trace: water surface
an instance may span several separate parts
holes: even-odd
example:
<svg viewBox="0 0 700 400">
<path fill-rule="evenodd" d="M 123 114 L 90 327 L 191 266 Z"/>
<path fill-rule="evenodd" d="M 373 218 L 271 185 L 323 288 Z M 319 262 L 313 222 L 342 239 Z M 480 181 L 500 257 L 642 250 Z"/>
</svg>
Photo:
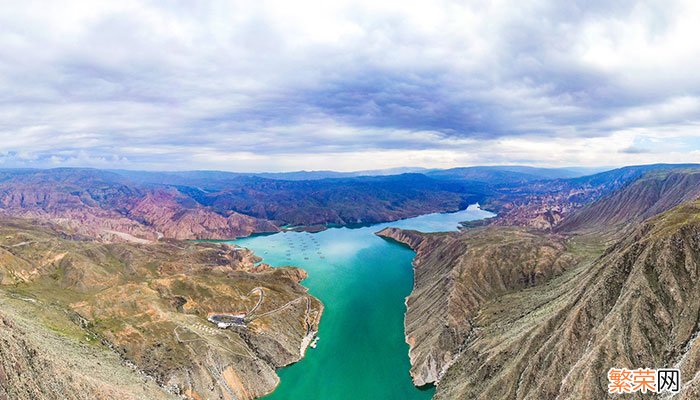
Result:
<svg viewBox="0 0 700 400">
<path fill-rule="evenodd" d="M 297 363 L 278 371 L 281 381 L 279 387 L 265 399 L 296 400 L 412 400 L 431 399 L 434 389 L 421 390 L 413 387 L 409 373 L 408 347 L 404 340 L 403 321 L 405 310 L 404 301 L 412 289 L 413 272 L 411 264 L 414 253 L 405 247 L 378 237 L 374 233 L 388 226 L 431 232 L 456 230 L 459 222 L 486 218 L 494 215 L 471 205 L 468 209 L 455 213 L 431 214 L 399 221 L 356 228 L 333 228 L 318 233 L 288 232 L 239 239 L 233 243 L 252 249 L 268 263 L 274 266 L 295 265 L 308 271 L 308 278 L 302 282 L 325 306 L 319 329 L 319 341 L 316 349 L 309 348 L 304 359 Z"/>
</svg>

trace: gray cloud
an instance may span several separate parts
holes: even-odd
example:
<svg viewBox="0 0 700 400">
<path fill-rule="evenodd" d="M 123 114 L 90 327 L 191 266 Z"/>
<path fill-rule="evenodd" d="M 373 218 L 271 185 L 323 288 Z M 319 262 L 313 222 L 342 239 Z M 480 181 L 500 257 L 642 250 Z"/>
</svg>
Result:
<svg viewBox="0 0 700 400">
<path fill-rule="evenodd" d="M 647 152 L 631 151 L 640 140 L 671 146 L 695 135 L 700 115 L 700 45 L 693 39 L 700 34 L 696 21 L 700 11 L 693 2 L 673 1 L 574 2 L 528 1 L 509 4 L 445 1 L 434 3 L 359 0 L 332 2 L 209 2 L 162 4 L 125 1 L 34 5 L 22 3 L 6 5 L 0 17 L 0 161 L 5 166 L 87 165 L 144 168 L 301 169 L 343 159 L 341 167 L 363 169 L 415 162 L 425 166 L 447 166 L 465 163 L 610 164 L 610 155 L 626 155 L 620 162 L 689 161 L 700 148 L 665 153 L 667 158 L 652 160 Z M 554 150 L 542 151 L 542 146 L 557 146 Z"/>
<path fill-rule="evenodd" d="M 638 147 L 634 146 L 630 146 L 619 151 L 622 153 L 631 154 L 642 154 L 651 153 L 651 150 L 646 148 Z"/>
</svg>

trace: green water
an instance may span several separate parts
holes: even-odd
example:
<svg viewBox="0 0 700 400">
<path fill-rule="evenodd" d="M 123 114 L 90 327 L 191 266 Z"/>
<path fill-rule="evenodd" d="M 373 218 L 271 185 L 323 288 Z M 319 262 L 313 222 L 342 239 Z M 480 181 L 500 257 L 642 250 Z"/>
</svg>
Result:
<svg viewBox="0 0 700 400">
<path fill-rule="evenodd" d="M 405 310 L 404 301 L 412 289 L 413 272 L 411 264 L 414 253 L 405 247 L 378 237 L 374 233 L 388 226 L 431 232 L 455 230 L 460 221 L 481 219 L 494 215 L 471 206 L 468 210 L 447 214 L 432 214 L 399 221 L 358 228 L 333 228 L 319 233 L 289 232 L 240 239 L 233 243 L 252 249 L 268 263 L 274 266 L 293 265 L 303 268 L 308 272 L 308 278 L 302 282 L 325 306 L 319 330 L 319 341 L 316 349 L 309 348 L 304 359 L 279 371 L 281 382 L 278 388 L 265 399 L 302 400 L 368 399 L 397 400 L 430 399 L 435 389 L 417 389 L 412 384 L 409 371 L 408 347 L 404 340 L 403 321 Z"/>
</svg>

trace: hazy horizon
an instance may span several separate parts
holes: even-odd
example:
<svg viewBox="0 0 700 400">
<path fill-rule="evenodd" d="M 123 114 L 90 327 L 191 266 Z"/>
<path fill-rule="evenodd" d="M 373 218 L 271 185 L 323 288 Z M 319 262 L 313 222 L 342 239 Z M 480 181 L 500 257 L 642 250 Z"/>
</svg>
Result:
<svg viewBox="0 0 700 400">
<path fill-rule="evenodd" d="M 27 166 L 15 167 L 11 167 L 0 165 L 0 170 L 18 170 L 81 169 L 91 169 L 107 171 L 115 171 L 165 173 L 213 172 L 239 174 L 270 174 L 321 173 L 353 174 L 362 173 L 385 173 L 389 175 L 394 173 L 398 174 L 415 172 L 416 173 L 464 168 L 492 168 L 506 170 L 510 168 L 528 168 L 544 170 L 579 171 L 587 173 L 596 173 L 620 168 L 638 166 L 660 164 L 694 164 L 692 163 L 647 163 L 643 164 L 634 164 L 614 166 L 574 166 L 552 167 L 536 165 L 514 164 L 484 165 L 464 165 L 447 168 L 432 168 L 405 166 L 376 169 L 355 169 L 351 170 L 317 169 L 280 170 L 276 171 L 272 170 L 260 170 L 248 171 L 217 169 L 153 169 L 131 168 L 115 168 L 95 166 L 84 166 L 80 165 L 72 166 L 57 166 L 35 167 Z"/>
</svg>

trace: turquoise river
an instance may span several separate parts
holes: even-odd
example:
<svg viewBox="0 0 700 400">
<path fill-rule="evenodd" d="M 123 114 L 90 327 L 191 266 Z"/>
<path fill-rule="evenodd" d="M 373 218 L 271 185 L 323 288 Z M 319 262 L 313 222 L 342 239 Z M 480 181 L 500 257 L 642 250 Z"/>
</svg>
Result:
<svg viewBox="0 0 700 400">
<path fill-rule="evenodd" d="M 388 226 L 430 232 L 456 230 L 459 222 L 486 218 L 494 215 L 473 206 L 456 213 L 431 214 L 393 222 L 355 228 L 332 228 L 318 233 L 288 232 L 244 238 L 232 242 L 251 249 L 273 266 L 294 265 L 308 271 L 308 278 L 302 282 L 310 292 L 324 303 L 325 308 L 320 325 L 318 346 L 314 349 L 309 348 L 304 359 L 278 371 L 281 379 L 280 386 L 265 399 L 301 400 L 363 400 L 368 399 L 397 400 L 430 399 L 434 392 L 433 388 L 419 389 L 413 386 L 409 373 L 408 345 L 404 341 L 403 322 L 405 311 L 405 297 L 409 295 L 412 288 L 413 272 L 411 263 L 415 253 L 405 247 L 378 237 L 374 233 Z"/>
</svg>

